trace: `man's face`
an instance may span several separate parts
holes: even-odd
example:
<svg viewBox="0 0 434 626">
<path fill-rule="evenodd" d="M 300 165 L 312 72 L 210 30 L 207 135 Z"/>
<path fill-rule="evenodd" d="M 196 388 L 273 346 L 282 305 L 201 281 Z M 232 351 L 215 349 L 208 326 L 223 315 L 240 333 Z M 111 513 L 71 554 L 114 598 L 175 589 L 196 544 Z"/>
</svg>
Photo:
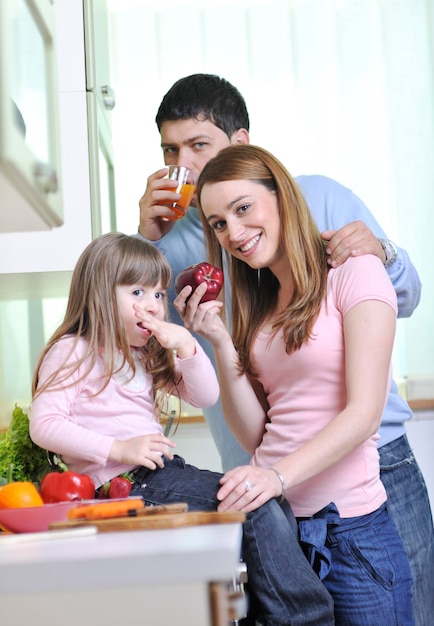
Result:
<svg viewBox="0 0 434 626">
<path fill-rule="evenodd" d="M 235 132 L 230 139 L 223 131 L 208 120 L 202 122 L 192 118 L 185 120 L 167 121 L 162 124 L 160 133 L 165 165 L 182 165 L 190 169 L 196 183 L 203 168 L 210 159 L 216 156 L 218 152 L 232 143 L 248 143 L 248 132 L 244 129 Z"/>
</svg>

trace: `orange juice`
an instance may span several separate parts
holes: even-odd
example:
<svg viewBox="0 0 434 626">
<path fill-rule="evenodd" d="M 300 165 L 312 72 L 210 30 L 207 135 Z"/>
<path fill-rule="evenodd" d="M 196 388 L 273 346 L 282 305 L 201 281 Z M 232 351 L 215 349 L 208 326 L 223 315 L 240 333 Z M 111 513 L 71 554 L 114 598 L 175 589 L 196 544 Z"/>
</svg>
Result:
<svg viewBox="0 0 434 626">
<path fill-rule="evenodd" d="M 170 206 L 174 213 L 171 217 L 166 217 L 167 220 L 172 221 L 178 220 L 183 218 L 186 214 L 189 207 L 195 191 L 196 186 L 194 184 L 186 183 L 179 188 L 169 190 L 180 194 L 181 198 Z"/>
</svg>

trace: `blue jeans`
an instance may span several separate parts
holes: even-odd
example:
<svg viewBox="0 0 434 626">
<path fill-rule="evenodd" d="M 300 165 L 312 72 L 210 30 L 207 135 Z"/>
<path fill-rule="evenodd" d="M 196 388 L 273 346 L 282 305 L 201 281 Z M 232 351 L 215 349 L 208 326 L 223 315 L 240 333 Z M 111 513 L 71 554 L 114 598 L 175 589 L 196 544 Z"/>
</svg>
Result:
<svg viewBox="0 0 434 626">
<path fill-rule="evenodd" d="M 434 622 L 434 529 L 428 494 L 422 474 L 412 452 L 406 435 L 379 448 L 381 477 L 387 492 L 387 508 L 394 521 L 408 555 L 413 578 L 413 608 L 416 626 L 428 626 Z"/>
<path fill-rule="evenodd" d="M 411 592 L 412 579 L 408 560 L 404 547 L 385 505 L 367 515 L 351 518 L 340 518 L 336 506 L 332 503 L 307 520 L 299 520 L 300 539 L 309 560 L 320 576 L 333 598 L 336 626 L 414 626 Z"/>
<path fill-rule="evenodd" d="M 249 585 L 259 606 L 262 623 L 268 626 L 299 625 L 330 626 L 334 624 L 333 603 L 329 594 L 309 564 L 300 547 L 297 537 L 297 526 L 289 505 L 280 506 L 276 500 L 271 500 L 248 515 L 243 526 L 242 556 L 247 565 Z M 147 505 L 187 502 L 190 510 L 215 511 L 218 504 L 216 496 L 222 474 L 199 469 L 186 463 L 181 457 L 176 456 L 172 461 L 166 459 L 164 468 L 153 470 L 141 467 L 136 473 L 131 496 L 142 497 Z"/>
</svg>

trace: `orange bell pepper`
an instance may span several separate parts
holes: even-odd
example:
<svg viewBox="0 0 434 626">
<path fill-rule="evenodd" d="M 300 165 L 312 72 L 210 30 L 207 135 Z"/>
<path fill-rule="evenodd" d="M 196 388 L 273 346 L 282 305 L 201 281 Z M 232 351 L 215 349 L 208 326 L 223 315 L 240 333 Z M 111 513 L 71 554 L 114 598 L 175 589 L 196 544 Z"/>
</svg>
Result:
<svg viewBox="0 0 434 626">
<path fill-rule="evenodd" d="M 42 506 L 44 503 L 37 489 L 33 483 L 25 481 L 21 482 L 12 482 L 0 487 L 0 509 L 11 508 L 16 508 Z"/>
</svg>

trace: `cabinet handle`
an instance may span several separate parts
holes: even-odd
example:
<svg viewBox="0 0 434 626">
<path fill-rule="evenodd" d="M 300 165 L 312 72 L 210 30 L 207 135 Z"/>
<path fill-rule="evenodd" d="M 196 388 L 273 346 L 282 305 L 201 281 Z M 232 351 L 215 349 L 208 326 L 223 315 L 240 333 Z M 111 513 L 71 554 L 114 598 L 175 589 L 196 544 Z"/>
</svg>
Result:
<svg viewBox="0 0 434 626">
<path fill-rule="evenodd" d="M 103 100 L 104 106 L 107 110 L 113 110 L 113 107 L 114 109 L 116 103 L 115 98 L 115 93 L 113 89 L 108 85 L 105 85 L 101 87 L 101 92 L 103 96 Z"/>
<path fill-rule="evenodd" d="M 37 184 L 41 191 L 45 193 L 56 193 L 58 190 L 58 181 L 56 172 L 54 168 L 50 165 L 41 161 L 37 161 L 34 167 L 34 175 Z"/>
</svg>

